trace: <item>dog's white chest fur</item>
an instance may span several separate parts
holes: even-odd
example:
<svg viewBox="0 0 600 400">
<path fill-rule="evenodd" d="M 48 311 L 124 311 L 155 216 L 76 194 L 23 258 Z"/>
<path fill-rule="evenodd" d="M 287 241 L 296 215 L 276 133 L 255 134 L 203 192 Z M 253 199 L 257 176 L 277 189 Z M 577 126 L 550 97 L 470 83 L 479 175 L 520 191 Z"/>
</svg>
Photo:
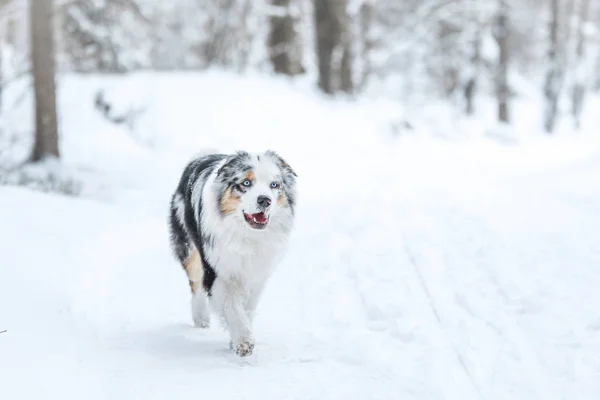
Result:
<svg viewBox="0 0 600 400">
<path fill-rule="evenodd" d="M 276 265 L 282 257 L 287 236 L 281 232 L 260 232 L 260 236 L 256 234 L 249 235 L 241 229 L 224 224 L 221 229 L 213 232 L 214 238 L 214 245 L 206 252 L 207 259 L 215 269 L 218 275 L 225 279 L 232 278 L 241 282 L 245 282 L 250 286 L 264 282 L 269 276 Z"/>
<path fill-rule="evenodd" d="M 203 195 L 204 205 L 204 210 L 201 217 L 203 226 L 210 237 L 211 246 L 205 248 L 206 257 L 220 278 L 231 279 L 241 283 L 249 289 L 256 285 L 261 285 L 270 275 L 276 265 L 283 257 L 287 243 L 290 230 L 288 226 L 274 224 L 264 231 L 256 231 L 233 219 L 223 220 L 218 213 L 218 207 L 217 200 L 211 190 L 211 184 L 213 177 L 210 177 L 205 186 Z"/>
</svg>

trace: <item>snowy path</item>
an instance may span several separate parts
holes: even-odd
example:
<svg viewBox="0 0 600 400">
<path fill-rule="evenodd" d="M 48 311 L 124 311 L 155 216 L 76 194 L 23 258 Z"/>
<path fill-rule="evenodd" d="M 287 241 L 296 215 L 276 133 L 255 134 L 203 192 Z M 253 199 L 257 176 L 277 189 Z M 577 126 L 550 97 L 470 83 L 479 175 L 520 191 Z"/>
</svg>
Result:
<svg viewBox="0 0 600 400">
<path fill-rule="evenodd" d="M 367 185 L 354 203 L 325 202 L 312 192 L 304 197 L 289 255 L 267 289 L 257 322 L 257 355 L 242 361 L 228 352 L 224 334 L 216 325 L 207 333 L 190 328 L 186 282 L 169 252 L 163 215 L 146 210 L 130 213 L 127 209 L 0 187 L 0 219 L 5 227 L 21 227 L 3 231 L 0 316 L 7 331 L 0 339 L 0 376 L 9 377 L 0 388 L 0 398 L 57 398 L 67 394 L 96 398 L 183 398 L 192 392 L 242 398 L 413 398 L 418 399 L 463 398 L 591 399 L 600 392 L 598 288 L 600 284 L 598 237 L 592 235 L 600 222 L 594 199 L 574 198 L 561 190 L 531 190 L 523 202 L 521 186 L 533 182 L 523 178 L 503 187 L 487 182 L 496 193 L 487 195 L 482 186 L 468 198 L 431 184 L 412 187 L 399 185 L 393 196 L 382 198 Z"/>
<path fill-rule="evenodd" d="M 82 199 L 40 194 L 22 189 L 0 187 L 0 330 L 9 330 L 0 335 L 0 399 L 179 399 L 202 398 L 237 399 L 544 399 L 600 399 L 600 172 L 600 149 L 586 149 L 582 155 L 530 164 L 528 154 L 494 145 L 488 154 L 489 146 L 403 143 L 394 148 L 378 143 L 374 133 L 363 141 L 328 142 L 315 127 L 331 132 L 342 121 L 364 136 L 364 115 L 352 114 L 341 106 L 321 110 L 313 98 L 289 97 L 312 117 L 281 114 L 263 140 L 290 157 L 301 183 L 297 224 L 287 257 L 270 282 L 259 309 L 256 325 L 257 346 L 254 356 L 241 360 L 228 350 L 226 334 L 215 324 L 206 332 L 190 327 L 188 282 L 168 247 L 166 217 L 168 199 L 187 156 L 181 148 L 201 148 L 193 135 L 178 137 L 178 149 L 157 153 L 119 142 L 119 132 L 102 132 L 93 145 L 75 129 L 91 116 L 73 114 L 67 122 L 66 163 L 97 165 L 96 187 Z M 296 146 L 280 136 L 280 125 L 313 134 L 312 141 L 323 140 L 324 146 Z M 232 105 L 232 96 L 219 100 L 220 85 L 201 87 L 216 109 Z M 203 122 L 226 136 L 213 142 L 216 147 L 228 141 L 228 119 Z M 243 116 L 262 122 L 259 100 Z M 241 135 L 230 146 L 243 148 L 255 139 Z M 279 93 L 275 90 L 270 104 L 277 104 Z"/>
</svg>

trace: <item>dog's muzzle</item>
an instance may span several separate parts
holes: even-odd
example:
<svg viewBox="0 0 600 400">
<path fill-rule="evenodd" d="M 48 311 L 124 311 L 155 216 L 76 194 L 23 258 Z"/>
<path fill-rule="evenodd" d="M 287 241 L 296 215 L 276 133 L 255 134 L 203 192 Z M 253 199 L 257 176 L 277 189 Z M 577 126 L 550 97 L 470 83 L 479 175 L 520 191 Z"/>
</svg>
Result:
<svg viewBox="0 0 600 400">
<path fill-rule="evenodd" d="M 252 227 L 256 229 L 265 229 L 269 221 L 269 217 L 266 213 L 261 211 L 261 212 L 250 214 L 244 212 L 244 216 L 247 223 Z"/>
</svg>

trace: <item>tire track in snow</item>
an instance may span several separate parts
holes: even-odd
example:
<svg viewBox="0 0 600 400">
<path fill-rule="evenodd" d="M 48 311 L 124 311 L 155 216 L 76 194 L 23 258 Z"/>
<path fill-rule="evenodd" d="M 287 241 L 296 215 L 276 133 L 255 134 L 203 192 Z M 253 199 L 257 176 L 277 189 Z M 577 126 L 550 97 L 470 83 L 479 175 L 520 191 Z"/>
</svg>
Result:
<svg viewBox="0 0 600 400">
<path fill-rule="evenodd" d="M 538 280 L 538 273 L 552 275 L 551 265 L 541 261 L 538 248 L 535 242 L 529 243 L 519 243 L 519 240 L 509 241 L 498 231 L 493 229 L 485 214 L 478 217 L 472 212 L 468 212 L 462 207 L 452 206 L 449 212 L 456 220 L 455 224 L 465 224 L 477 230 L 477 234 L 488 239 L 489 247 L 499 254 L 502 249 L 511 249 L 511 256 L 514 260 L 512 264 L 521 266 L 518 271 L 511 270 L 504 265 L 499 268 L 481 268 L 480 270 L 503 302 L 508 313 L 498 314 L 498 320 L 503 327 L 502 332 L 504 339 L 520 356 L 521 367 L 530 379 L 536 383 L 535 387 L 538 397 L 544 399 L 558 398 L 562 399 L 569 398 L 572 389 L 566 390 L 569 394 L 565 397 L 565 390 L 560 390 L 556 380 L 550 379 L 551 373 L 548 367 L 552 365 L 552 361 L 548 362 L 544 357 L 550 357 L 540 345 L 550 339 L 540 332 L 536 332 L 536 337 L 531 336 L 535 333 L 530 331 L 531 327 L 548 329 L 547 325 L 538 326 L 532 321 L 536 318 L 544 318 L 546 323 L 551 322 L 555 323 L 561 318 L 556 315 L 556 321 L 550 321 L 548 313 L 555 314 L 554 307 L 546 307 L 542 305 L 528 304 L 527 297 L 532 297 L 540 303 L 541 299 L 533 294 L 533 290 L 547 290 L 551 292 L 553 288 L 548 287 Z M 517 293 L 511 296 L 511 291 L 504 287 L 507 283 L 514 287 L 512 291 Z M 562 200 L 561 196 L 550 196 L 555 200 Z M 543 264 L 537 271 L 535 268 L 536 264 Z M 558 303 L 562 303 L 565 299 L 560 299 Z M 533 215 L 531 223 L 535 223 Z M 553 311 L 545 312 L 545 308 Z M 524 245 L 525 249 L 519 248 Z"/>
<path fill-rule="evenodd" d="M 403 387 L 422 386 L 421 392 L 429 392 L 436 398 L 451 393 L 461 392 L 463 397 L 485 398 L 480 386 L 474 378 L 456 344 L 451 342 L 443 326 L 439 312 L 421 274 L 419 280 L 402 265 L 408 265 L 411 261 L 401 262 L 409 256 L 393 240 L 382 245 L 381 236 L 384 231 L 389 238 L 402 238 L 398 225 L 384 213 L 389 207 L 380 207 L 381 215 L 371 212 L 371 218 L 367 223 L 360 217 L 365 211 L 356 207 L 346 210 L 335 224 L 341 232 L 346 232 L 347 237 L 341 249 L 342 263 L 338 269 L 336 285 L 348 286 L 360 304 L 365 326 L 369 331 L 370 340 L 384 342 L 388 353 L 395 347 L 407 362 L 402 363 L 395 359 L 388 361 L 400 380 L 404 379 Z M 460 365 L 455 376 L 459 380 L 431 379 L 438 371 L 443 374 L 452 369 L 457 361 Z M 433 304 L 435 321 L 423 323 L 422 314 Z M 435 349 L 440 338 L 450 345 L 441 352 Z M 381 223 L 375 226 L 369 222 L 378 221 L 378 216 Z M 372 204 L 372 201 L 364 201 L 360 204 Z"/>
<path fill-rule="evenodd" d="M 475 318 L 490 328 L 498 338 L 499 355 L 506 359 L 511 351 L 515 354 L 518 368 L 530 378 L 526 388 L 542 399 L 560 398 L 539 358 L 517 321 L 510 298 L 523 298 L 522 294 L 511 297 L 487 264 L 496 265 L 498 255 L 504 252 L 503 258 L 517 262 L 521 257 L 518 246 L 504 246 L 501 237 L 485 225 L 485 215 L 477 217 L 460 206 L 437 203 L 432 210 L 428 210 L 437 238 L 446 246 L 437 246 L 436 250 L 448 281 L 443 284 L 449 287 L 454 294 L 454 301 L 444 303 L 446 311 L 442 311 L 436 304 L 435 295 L 427 285 L 427 280 L 418 264 L 411 245 L 407 241 L 405 247 L 425 292 L 431 299 L 432 307 L 444 331 L 456 350 L 457 354 L 461 354 L 455 342 L 450 339 L 448 329 L 444 321 L 461 321 L 453 305 L 458 305 L 473 319 L 474 310 L 468 310 L 456 298 L 458 292 L 476 298 L 480 305 L 493 315 L 498 326 L 494 329 L 481 317 Z M 472 245 L 465 241 L 466 238 L 475 238 L 486 250 L 474 259 L 469 261 L 469 249 Z M 510 282 L 513 286 L 519 282 L 519 277 L 515 277 L 505 268 L 501 268 L 503 281 Z M 487 297 L 480 297 L 475 291 L 480 287 Z M 475 281 L 476 285 L 465 281 L 465 276 Z M 460 329 L 467 329 L 463 334 L 468 335 L 470 329 L 456 327 Z M 462 360 L 466 367 L 465 357 L 461 355 Z M 517 286 L 516 291 L 521 292 L 522 288 Z M 507 350 L 502 343 L 510 345 Z M 489 298 L 494 292 L 498 295 Z M 444 221 L 442 225 L 435 221 Z M 518 378 L 520 384 L 524 381 Z M 521 272 L 520 279 L 524 278 Z"/>
<path fill-rule="evenodd" d="M 424 293 L 428 300 L 432 312 L 440 328 L 444 333 L 454 352 L 460 365 L 480 398 L 486 398 L 479 385 L 475 380 L 466 363 L 461 353 L 454 342 L 448 335 L 441 318 L 440 313 L 426 283 L 419 267 L 414 257 L 407 244 L 406 239 L 404 239 L 404 249 L 417 278 Z"/>
</svg>

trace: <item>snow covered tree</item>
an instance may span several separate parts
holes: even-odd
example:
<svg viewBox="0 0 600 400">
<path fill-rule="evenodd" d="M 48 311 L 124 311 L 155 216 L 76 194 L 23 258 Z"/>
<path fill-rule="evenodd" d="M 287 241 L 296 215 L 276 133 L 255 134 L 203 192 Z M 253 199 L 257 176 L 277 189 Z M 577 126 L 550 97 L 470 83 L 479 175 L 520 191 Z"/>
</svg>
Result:
<svg viewBox="0 0 600 400">
<path fill-rule="evenodd" d="M 203 26 L 202 24 L 203 39 L 199 45 L 202 57 L 206 66 L 216 65 L 227 68 L 235 68 L 242 71 L 248 67 L 255 38 L 252 25 L 260 25 L 264 21 L 253 21 L 256 14 L 255 8 L 256 4 L 251 0 L 215 0 L 201 3 L 201 9 L 205 19 Z"/>
<path fill-rule="evenodd" d="M 53 0 L 30 0 L 30 25 L 31 55 L 35 96 L 35 107 L 36 129 L 34 147 L 31 157 L 32 162 L 39 161 L 48 156 L 59 157 L 59 140 L 57 122 L 55 76 L 55 67 L 53 13 Z"/>
<path fill-rule="evenodd" d="M 66 3 L 62 6 L 63 48 L 67 57 L 67 64 L 76 71 L 86 72 L 98 71 L 115 73 L 148 66 L 147 56 L 151 44 L 147 39 L 151 26 L 138 4 L 136 0 L 108 0 L 104 1 L 84 0 L 74 0 Z"/>
<path fill-rule="evenodd" d="M 26 21 L 29 17 L 28 0 L 0 0 L 0 93 L 1 95 L 5 88 L 20 77 L 28 73 L 30 66 L 30 56 L 29 51 L 30 45 L 28 25 Z M 5 105 L 0 94 L 0 110 L 5 109 Z"/>
<path fill-rule="evenodd" d="M 259 42 L 264 49 L 267 29 L 262 28 L 268 17 L 264 7 L 258 8 L 259 3 L 251 0 L 173 0 L 169 1 L 151 0 L 64 0 L 60 7 L 61 43 L 61 55 L 67 68 L 80 72 L 123 72 L 141 69 L 182 70 L 187 69 L 197 69 L 215 66 L 231 69 L 244 70 L 259 57 L 264 61 L 265 50 L 257 51 Z"/>
<path fill-rule="evenodd" d="M 550 132 L 558 121 L 560 101 L 570 100 L 572 117 L 579 124 L 586 92 L 593 84 L 600 88 L 600 76 L 591 65 L 591 60 L 600 65 L 598 30 L 600 20 L 592 0 L 342 0 L 97 0 L 54 0 L 58 11 L 58 66 L 80 72 L 121 72 L 139 69 L 184 70 L 214 67 L 242 71 L 248 68 L 293 76 L 309 71 L 318 74 L 318 87 L 325 93 L 379 91 L 416 105 L 439 99 L 471 116 L 483 109 L 488 102 L 477 103 L 478 99 L 495 97 L 498 119 L 507 123 L 510 119 L 510 98 L 525 95 L 535 86 L 543 92 L 544 128 Z M 509 71 L 514 80 L 509 88 Z M 28 0 L 7 0 L 12 4 Z M 540 78 L 540 68 L 546 73 Z M 530 87 L 523 82 L 535 82 Z"/>
<path fill-rule="evenodd" d="M 486 59 L 489 53 L 483 54 L 482 46 L 489 37 L 495 9 L 493 0 L 406 0 L 402 2 L 390 0 L 365 1 L 374 11 L 369 36 L 369 74 L 380 78 L 397 80 L 402 91 L 399 95 L 405 99 L 416 97 L 426 93 L 428 98 L 434 97 L 443 98 L 457 104 L 469 114 L 475 109 L 475 89 L 483 90 L 487 88 L 484 74 L 488 69 L 490 60 Z"/>
</svg>

